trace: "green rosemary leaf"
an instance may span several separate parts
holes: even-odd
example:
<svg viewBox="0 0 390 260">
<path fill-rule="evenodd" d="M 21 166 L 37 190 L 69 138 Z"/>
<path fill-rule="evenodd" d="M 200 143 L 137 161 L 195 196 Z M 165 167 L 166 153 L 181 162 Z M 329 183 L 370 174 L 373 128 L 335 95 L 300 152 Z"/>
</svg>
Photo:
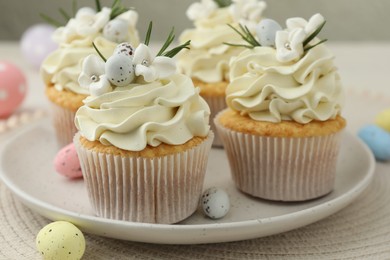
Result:
<svg viewBox="0 0 390 260">
<path fill-rule="evenodd" d="M 94 43 L 93 41 L 92 44 L 94 48 L 98 54 L 102 59 L 105 63 L 107 60 L 102 54 Z"/>
<path fill-rule="evenodd" d="M 56 27 L 60 27 L 64 25 L 60 22 L 59 22 L 56 20 L 46 15 L 41 13 L 40 16 L 40 17 L 48 23 Z"/>
<path fill-rule="evenodd" d="M 118 6 L 114 7 L 111 11 L 110 16 L 110 20 L 114 19 L 118 16 L 128 11 L 129 9 L 130 8 L 120 7 L 122 6 Z"/>
<path fill-rule="evenodd" d="M 236 44 L 225 42 L 222 43 L 229 46 L 238 47 L 242 47 L 249 48 L 251 49 L 255 47 L 253 45 L 237 44 Z"/>
<path fill-rule="evenodd" d="M 77 0 L 73 0 L 72 3 L 72 9 L 73 17 L 75 17 L 77 12 Z"/>
<path fill-rule="evenodd" d="M 324 22 L 309 36 L 303 43 L 303 47 L 304 47 L 320 33 L 324 26 L 326 22 L 324 19 Z"/>
<path fill-rule="evenodd" d="M 67 23 L 71 18 L 70 16 L 64 9 L 60 8 L 59 7 L 59 11 L 62 16 L 63 16 Z"/>
<path fill-rule="evenodd" d="M 175 37 L 174 32 L 174 28 L 173 26 L 169 34 L 167 39 L 162 47 L 156 56 L 161 56 L 164 52 L 169 46 L 173 41 Z"/>
<path fill-rule="evenodd" d="M 226 24 L 237 33 L 245 40 L 245 38 L 246 38 L 244 34 L 243 34 L 238 30 L 231 25 L 230 24 Z"/>
<path fill-rule="evenodd" d="M 114 0 L 111 8 L 113 9 L 120 6 L 120 0 Z"/>
<path fill-rule="evenodd" d="M 164 56 L 172 58 L 183 49 L 190 49 L 189 46 L 191 42 L 191 40 L 189 40 L 183 44 L 176 47 L 165 53 L 164 53 L 163 57 Z M 158 54 L 157 56 L 159 56 Z"/>
<path fill-rule="evenodd" d="M 102 11 L 101 10 L 101 5 L 100 0 L 95 0 L 96 10 L 98 12 Z"/>
<path fill-rule="evenodd" d="M 152 21 L 150 21 L 146 35 L 145 40 L 145 45 L 146 45 L 148 46 L 150 41 L 152 29 Z"/>
<path fill-rule="evenodd" d="M 324 39 L 315 44 L 310 46 L 308 46 L 304 48 L 304 52 L 306 52 L 315 47 L 318 46 L 318 45 L 323 43 L 327 41 L 327 39 Z"/>
<path fill-rule="evenodd" d="M 232 0 L 214 0 L 215 3 L 221 8 L 229 6 L 232 4 Z"/>
<path fill-rule="evenodd" d="M 252 43 L 253 46 L 261 46 L 261 45 L 255 38 L 249 30 L 247 26 L 245 26 L 245 33 Z"/>
</svg>

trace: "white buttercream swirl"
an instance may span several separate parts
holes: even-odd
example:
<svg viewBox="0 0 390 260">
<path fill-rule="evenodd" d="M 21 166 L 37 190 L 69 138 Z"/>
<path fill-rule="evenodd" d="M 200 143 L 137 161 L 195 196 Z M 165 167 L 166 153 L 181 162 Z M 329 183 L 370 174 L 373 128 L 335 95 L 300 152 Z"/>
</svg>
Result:
<svg viewBox="0 0 390 260">
<path fill-rule="evenodd" d="M 284 120 L 292 120 L 304 124 L 314 120 L 324 121 L 329 119 L 333 119 L 340 114 L 344 100 L 344 96 L 339 75 L 333 63 L 333 54 L 322 44 L 310 50 L 299 61 L 283 62 L 278 61 L 276 57 L 276 49 L 269 47 L 258 47 L 244 51 L 231 62 L 230 78 L 232 82 L 227 86 L 226 97 L 227 104 L 230 108 L 243 114 L 248 114 L 252 119 L 260 121 L 280 122 Z"/>
<path fill-rule="evenodd" d="M 183 73 L 191 77 L 210 83 L 225 81 L 229 81 L 229 62 L 230 58 L 239 54 L 243 49 L 222 44 L 225 42 L 236 44 L 246 44 L 239 35 L 226 24 L 230 24 L 238 29 L 238 24 L 232 14 L 229 7 L 215 9 L 207 18 L 203 18 L 195 21 L 195 28 L 185 30 L 182 34 L 180 38 L 181 43 L 191 40 L 190 50 L 183 50 L 178 56 L 178 67 Z M 260 22 L 260 16 L 256 17 L 255 23 Z"/>
<path fill-rule="evenodd" d="M 111 9 L 107 8 L 103 8 L 101 12 L 97 13 L 92 8 L 81 8 L 77 13 L 75 18 L 70 19 L 66 26 L 58 28 L 54 33 L 53 38 L 59 43 L 60 47 L 46 58 L 42 64 L 41 71 L 41 75 L 46 85 L 53 85 L 58 91 L 67 90 L 75 93 L 87 95 L 89 94 L 88 90 L 79 86 L 78 81 L 78 77 L 82 69 L 82 62 L 84 58 L 91 54 L 97 54 L 92 45 L 93 41 L 103 55 L 107 57 L 111 56 L 113 51 L 118 43 L 110 41 L 103 37 L 102 29 L 109 20 Z M 139 43 L 139 38 L 138 33 L 135 27 L 138 18 L 138 14 L 135 11 L 131 10 L 122 14 L 114 19 L 120 19 L 128 22 L 128 40 L 135 48 Z"/>
<path fill-rule="evenodd" d="M 106 145 L 113 145 L 121 149 L 133 151 L 141 151 L 148 145 L 155 147 L 162 143 L 174 145 L 183 144 L 195 136 L 207 136 L 209 129 L 209 117 L 210 111 L 208 105 L 199 95 L 199 90 L 193 86 L 191 79 L 181 74 L 176 74 L 167 78 L 149 83 L 141 83 L 131 84 L 126 87 L 117 87 L 114 91 L 95 97 L 89 97 L 84 100 L 85 105 L 76 112 L 75 122 L 76 126 L 84 137 L 91 141 L 97 140 Z"/>
</svg>

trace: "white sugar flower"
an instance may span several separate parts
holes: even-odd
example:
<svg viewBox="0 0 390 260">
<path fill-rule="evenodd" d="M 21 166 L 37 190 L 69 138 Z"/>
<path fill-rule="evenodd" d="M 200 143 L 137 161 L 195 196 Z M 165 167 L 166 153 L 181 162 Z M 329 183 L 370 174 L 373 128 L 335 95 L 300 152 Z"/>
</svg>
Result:
<svg viewBox="0 0 390 260">
<path fill-rule="evenodd" d="M 112 89 L 110 82 L 104 74 L 105 72 L 105 64 L 99 56 L 95 55 L 88 55 L 83 61 L 82 65 L 82 69 L 78 80 L 81 87 L 89 89 L 91 96 L 98 96 L 111 91 Z"/>
<path fill-rule="evenodd" d="M 306 34 L 308 36 L 315 32 L 324 22 L 325 21 L 324 17 L 320 14 L 316 13 L 318 14 L 313 15 L 308 21 L 302 18 L 293 18 L 287 19 L 286 23 L 288 31 L 289 30 L 293 30 L 298 28 L 302 28 Z"/>
<path fill-rule="evenodd" d="M 298 28 L 292 31 L 277 31 L 275 41 L 276 53 L 276 57 L 279 61 L 284 62 L 288 62 L 293 61 L 299 59 L 304 52 L 303 42 L 306 38 L 306 34 L 302 28 Z"/>
<path fill-rule="evenodd" d="M 201 2 L 197 2 L 190 5 L 186 12 L 187 16 L 190 20 L 197 20 L 207 18 L 216 10 L 218 9 L 218 5 L 216 4 L 214 0 L 201 0 Z"/>
<path fill-rule="evenodd" d="M 233 0 L 233 2 L 230 6 L 229 9 L 232 15 L 234 20 L 244 26 L 247 26 L 250 31 L 254 31 L 257 24 L 261 19 L 263 12 L 267 6 L 264 1 L 252 0 Z"/>
<path fill-rule="evenodd" d="M 138 76 L 142 75 L 146 82 L 151 82 L 158 79 L 167 77 L 175 73 L 176 69 L 175 62 L 171 58 L 163 56 L 159 56 L 155 57 L 152 53 L 148 46 L 144 44 L 140 44 L 136 49 L 134 53 L 133 63 L 135 66 L 135 75 Z"/>
<path fill-rule="evenodd" d="M 77 30 L 78 34 L 83 35 L 90 35 L 94 34 L 98 32 L 107 24 L 110 19 L 111 8 L 103 7 L 101 11 L 97 13 L 85 12 L 79 13 L 80 11 L 76 14 Z"/>
</svg>

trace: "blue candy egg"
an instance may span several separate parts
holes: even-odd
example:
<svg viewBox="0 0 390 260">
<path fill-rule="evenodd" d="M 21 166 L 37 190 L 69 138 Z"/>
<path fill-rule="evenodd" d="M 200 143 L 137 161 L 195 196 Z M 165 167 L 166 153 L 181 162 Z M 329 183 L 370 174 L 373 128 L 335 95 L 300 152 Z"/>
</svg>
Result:
<svg viewBox="0 0 390 260">
<path fill-rule="evenodd" d="M 271 47 L 275 46 L 275 42 L 276 32 L 282 30 L 282 28 L 275 20 L 269 19 L 264 19 L 260 21 L 260 22 L 256 27 L 256 31 L 257 37 L 261 46 L 267 46 Z"/>
<path fill-rule="evenodd" d="M 359 130 L 358 135 L 362 140 L 366 143 L 373 153 L 376 159 L 380 161 L 386 161 L 390 160 L 390 133 L 379 127 L 375 125 L 367 125 Z"/>
</svg>

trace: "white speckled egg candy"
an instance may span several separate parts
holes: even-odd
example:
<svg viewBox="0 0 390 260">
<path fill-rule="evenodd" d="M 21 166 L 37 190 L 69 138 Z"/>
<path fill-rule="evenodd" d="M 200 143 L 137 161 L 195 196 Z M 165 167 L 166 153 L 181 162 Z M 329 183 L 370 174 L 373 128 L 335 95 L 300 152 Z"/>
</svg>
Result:
<svg viewBox="0 0 390 260">
<path fill-rule="evenodd" d="M 132 82 L 134 80 L 135 76 L 134 68 L 132 62 L 132 58 L 128 57 L 124 55 L 114 55 L 107 59 L 107 60 L 105 64 L 105 69 L 106 75 L 109 81 L 114 85 L 120 87 L 125 86 Z"/>
<path fill-rule="evenodd" d="M 113 53 L 116 55 L 125 55 L 129 57 L 129 58 L 133 58 L 134 54 L 134 48 L 131 44 L 127 42 L 124 42 L 120 44 L 115 48 Z"/>
<path fill-rule="evenodd" d="M 275 46 L 275 42 L 276 32 L 282 30 L 282 27 L 275 21 L 271 19 L 264 19 L 260 21 L 260 22 L 256 27 L 256 32 L 259 42 L 262 46 L 271 46 L 269 47 Z"/>
<path fill-rule="evenodd" d="M 204 191 L 204 192 L 201 199 L 201 202 L 204 213 L 209 217 L 213 219 L 218 219 L 224 217 L 228 212 L 230 208 L 230 202 L 228 194 L 223 190 L 219 188 L 213 187 L 212 187 Z"/>
<path fill-rule="evenodd" d="M 49 224 L 40 230 L 36 238 L 36 246 L 38 250 L 42 255 L 43 259 L 47 260 L 51 259 L 60 260 L 67 259 L 72 260 L 81 259 L 84 253 L 85 249 L 85 241 L 83 233 L 75 226 L 71 223 L 64 221 L 57 221 Z"/>
<path fill-rule="evenodd" d="M 129 25 L 127 21 L 120 19 L 115 19 L 113 20 L 112 20 L 106 24 L 103 30 L 103 36 L 107 39 L 111 41 L 119 43 L 127 40 L 129 34 L 128 29 L 129 31 Z"/>
</svg>

